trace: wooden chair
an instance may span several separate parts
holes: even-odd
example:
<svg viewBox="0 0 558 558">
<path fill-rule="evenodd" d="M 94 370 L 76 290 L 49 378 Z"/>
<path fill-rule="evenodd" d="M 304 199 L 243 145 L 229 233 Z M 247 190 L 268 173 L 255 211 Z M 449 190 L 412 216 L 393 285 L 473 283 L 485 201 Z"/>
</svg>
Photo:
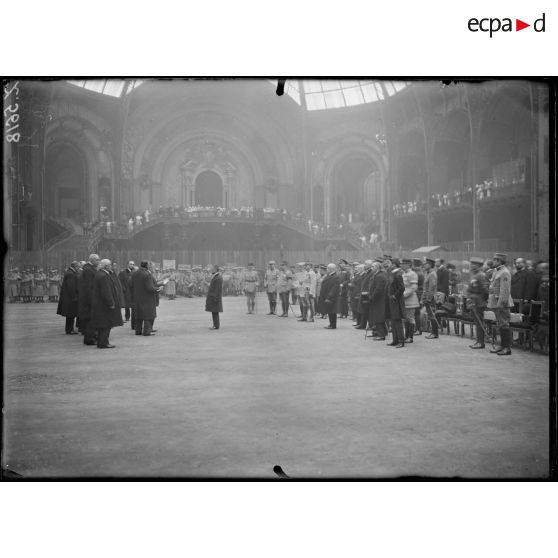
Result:
<svg viewBox="0 0 558 558">
<path fill-rule="evenodd" d="M 459 315 L 453 314 L 447 314 L 449 315 L 438 316 L 439 324 L 440 322 L 441 329 L 440 333 L 444 333 L 444 330 L 446 330 L 448 335 L 452 334 L 451 333 L 451 324 L 453 324 L 453 333 L 462 337 L 463 337 L 462 333 L 461 318 Z"/>
<path fill-rule="evenodd" d="M 513 332 L 519 332 L 519 339 L 523 348 L 527 344 L 531 352 L 533 352 L 533 344 L 535 327 L 534 327 L 537 322 L 538 317 L 542 314 L 544 303 L 540 301 L 532 301 L 529 306 L 529 314 L 523 314 L 523 321 L 520 323 L 510 323 L 510 328 L 513 338 Z M 518 306 L 523 310 L 523 305 Z"/>
</svg>

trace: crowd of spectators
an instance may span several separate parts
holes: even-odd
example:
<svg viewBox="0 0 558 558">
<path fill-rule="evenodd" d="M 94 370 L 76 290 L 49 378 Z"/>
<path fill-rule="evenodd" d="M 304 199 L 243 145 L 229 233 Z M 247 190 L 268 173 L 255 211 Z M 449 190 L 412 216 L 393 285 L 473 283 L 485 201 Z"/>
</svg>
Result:
<svg viewBox="0 0 558 558">
<path fill-rule="evenodd" d="M 441 194 L 433 194 L 430 198 L 430 207 L 435 208 L 452 207 L 464 204 L 472 205 L 474 196 L 479 201 L 488 200 L 498 195 L 505 188 L 522 182 L 517 180 L 508 182 L 501 180 L 497 181 L 489 180 L 485 180 L 473 187 L 469 186 L 463 190 L 457 190 Z M 426 212 L 427 206 L 426 199 L 418 199 L 413 201 L 406 201 L 393 205 L 393 214 L 398 216 L 400 215 Z"/>
</svg>

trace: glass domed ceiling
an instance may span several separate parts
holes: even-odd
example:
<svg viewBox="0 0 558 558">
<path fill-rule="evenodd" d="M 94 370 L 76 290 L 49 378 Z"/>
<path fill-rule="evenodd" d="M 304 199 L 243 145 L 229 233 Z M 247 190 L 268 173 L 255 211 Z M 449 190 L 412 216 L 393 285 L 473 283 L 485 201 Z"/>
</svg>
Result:
<svg viewBox="0 0 558 558">
<path fill-rule="evenodd" d="M 100 80 L 65 80 L 69 83 L 75 86 L 94 92 L 114 97 L 120 97 L 124 94 L 128 94 L 129 93 L 143 82 L 143 80 L 126 80 L 108 79 Z"/>
<path fill-rule="evenodd" d="M 298 105 L 302 105 L 302 96 L 304 96 L 305 105 L 308 110 L 320 110 L 353 106 L 382 100 L 395 94 L 407 86 L 409 82 L 397 81 L 359 80 L 345 80 L 326 79 L 322 80 L 286 80 L 285 87 L 285 93 L 295 101 Z M 93 92 L 114 97 L 121 97 L 128 94 L 145 81 L 139 80 L 97 79 L 99 80 L 66 80 L 72 85 Z M 278 80 L 267 80 L 276 87 Z"/>
<path fill-rule="evenodd" d="M 285 92 L 300 105 L 301 101 L 301 92 L 303 92 L 307 110 L 319 110 L 352 106 L 379 101 L 391 96 L 407 86 L 407 82 L 397 81 L 357 80 L 343 80 L 327 79 L 325 80 L 287 80 L 285 86 Z"/>
</svg>

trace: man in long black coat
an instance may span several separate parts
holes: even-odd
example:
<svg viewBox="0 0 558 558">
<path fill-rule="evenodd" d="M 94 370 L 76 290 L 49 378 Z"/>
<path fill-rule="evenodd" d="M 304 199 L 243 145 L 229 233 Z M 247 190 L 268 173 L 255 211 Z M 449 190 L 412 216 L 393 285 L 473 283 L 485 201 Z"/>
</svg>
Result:
<svg viewBox="0 0 558 558">
<path fill-rule="evenodd" d="M 520 306 L 522 313 L 528 313 L 528 308 L 523 307 L 523 305 L 529 303 L 533 300 L 536 300 L 539 280 L 539 278 L 534 270 L 528 269 L 524 258 L 516 258 L 515 263 L 516 273 L 511 278 L 511 293 L 512 299 L 521 301 Z"/>
<path fill-rule="evenodd" d="M 219 271 L 219 266 L 215 265 L 212 268 L 212 275 L 206 298 L 205 310 L 212 313 L 213 327 L 209 328 L 215 330 L 219 329 L 220 325 L 219 313 L 223 313 L 222 296 L 223 279 Z"/>
<path fill-rule="evenodd" d="M 358 320 L 356 325 L 356 329 L 366 329 L 368 325 L 369 321 L 370 297 L 370 291 L 373 274 L 373 264 L 372 260 L 366 260 L 364 264 L 364 271 L 360 281 L 359 290 L 359 299 L 357 309 Z"/>
<path fill-rule="evenodd" d="M 113 279 L 111 277 L 110 260 L 104 259 L 99 263 L 99 268 L 94 277 L 93 290 L 91 304 L 91 309 L 90 328 L 97 330 L 97 347 L 101 349 L 114 348 L 109 342 L 110 328 L 124 325 L 123 324 L 118 290 Z"/>
<path fill-rule="evenodd" d="M 135 329 L 136 335 L 140 335 L 149 336 L 154 335 L 153 328 L 153 324 L 156 317 L 157 295 L 157 287 L 154 278 L 148 269 L 148 261 L 141 261 L 139 269 L 132 274 L 129 285 L 131 289 L 134 313 Z"/>
<path fill-rule="evenodd" d="M 129 321 L 131 316 L 132 300 L 131 293 L 128 286 L 129 281 L 130 277 L 134 270 L 134 261 L 129 261 L 128 266 L 119 272 L 118 276 L 122 289 L 124 295 L 125 301 L 124 310 L 125 308 L 125 321 Z"/>
<path fill-rule="evenodd" d="M 66 271 L 63 278 L 57 310 L 57 314 L 66 317 L 65 331 L 67 335 L 78 334 L 74 330 L 74 321 L 78 313 L 78 278 L 79 262 L 74 261 Z"/>
<path fill-rule="evenodd" d="M 404 295 L 405 288 L 399 261 L 398 259 L 394 259 L 391 271 L 391 275 L 387 290 L 389 309 L 389 315 L 391 323 L 393 337 L 392 342 L 387 344 L 396 348 L 403 348 L 405 338 L 403 328 L 403 320 L 405 317 Z"/>
<path fill-rule="evenodd" d="M 337 306 L 340 293 L 340 279 L 336 271 L 336 264 L 330 263 L 327 267 L 328 274 L 324 278 L 320 288 L 319 304 L 324 312 L 328 314 L 329 324 L 325 329 L 336 329 L 337 315 Z"/>
<path fill-rule="evenodd" d="M 387 335 L 386 322 L 387 316 L 386 307 L 388 278 L 387 273 L 382 266 L 382 260 L 376 259 L 373 266 L 374 269 L 370 287 L 370 296 L 369 321 L 373 326 L 376 334 L 373 338 L 374 341 L 384 341 Z"/>
<path fill-rule="evenodd" d="M 348 268 L 348 262 L 344 259 L 339 259 L 339 268 L 338 275 L 340 282 L 340 294 L 338 300 L 338 313 L 340 318 L 348 318 L 349 303 L 348 294 L 350 279 L 351 281 L 351 274 Z"/>
<path fill-rule="evenodd" d="M 91 254 L 87 263 L 83 265 L 82 271 L 79 277 L 78 285 L 79 289 L 78 306 L 78 315 L 81 329 L 84 333 L 84 344 L 93 346 L 96 342 L 94 329 L 90 325 L 93 290 L 95 276 L 98 268 L 100 259 L 97 254 Z"/>
</svg>

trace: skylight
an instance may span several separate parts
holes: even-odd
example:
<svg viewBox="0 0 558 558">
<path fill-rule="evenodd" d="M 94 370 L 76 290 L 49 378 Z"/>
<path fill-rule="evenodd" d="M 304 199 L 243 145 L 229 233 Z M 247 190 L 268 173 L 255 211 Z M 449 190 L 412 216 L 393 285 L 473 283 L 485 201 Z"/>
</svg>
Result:
<svg viewBox="0 0 558 558">
<path fill-rule="evenodd" d="M 305 94 L 306 103 L 308 110 L 319 110 L 352 106 L 379 101 L 393 95 L 408 85 L 404 82 L 368 80 L 303 80 L 302 84 Z"/>
<path fill-rule="evenodd" d="M 127 94 L 129 93 L 143 82 L 143 80 L 127 80 L 109 79 L 107 80 L 67 80 L 67 82 L 75 86 L 97 93 L 114 97 L 121 97 L 123 93 Z"/>
</svg>

